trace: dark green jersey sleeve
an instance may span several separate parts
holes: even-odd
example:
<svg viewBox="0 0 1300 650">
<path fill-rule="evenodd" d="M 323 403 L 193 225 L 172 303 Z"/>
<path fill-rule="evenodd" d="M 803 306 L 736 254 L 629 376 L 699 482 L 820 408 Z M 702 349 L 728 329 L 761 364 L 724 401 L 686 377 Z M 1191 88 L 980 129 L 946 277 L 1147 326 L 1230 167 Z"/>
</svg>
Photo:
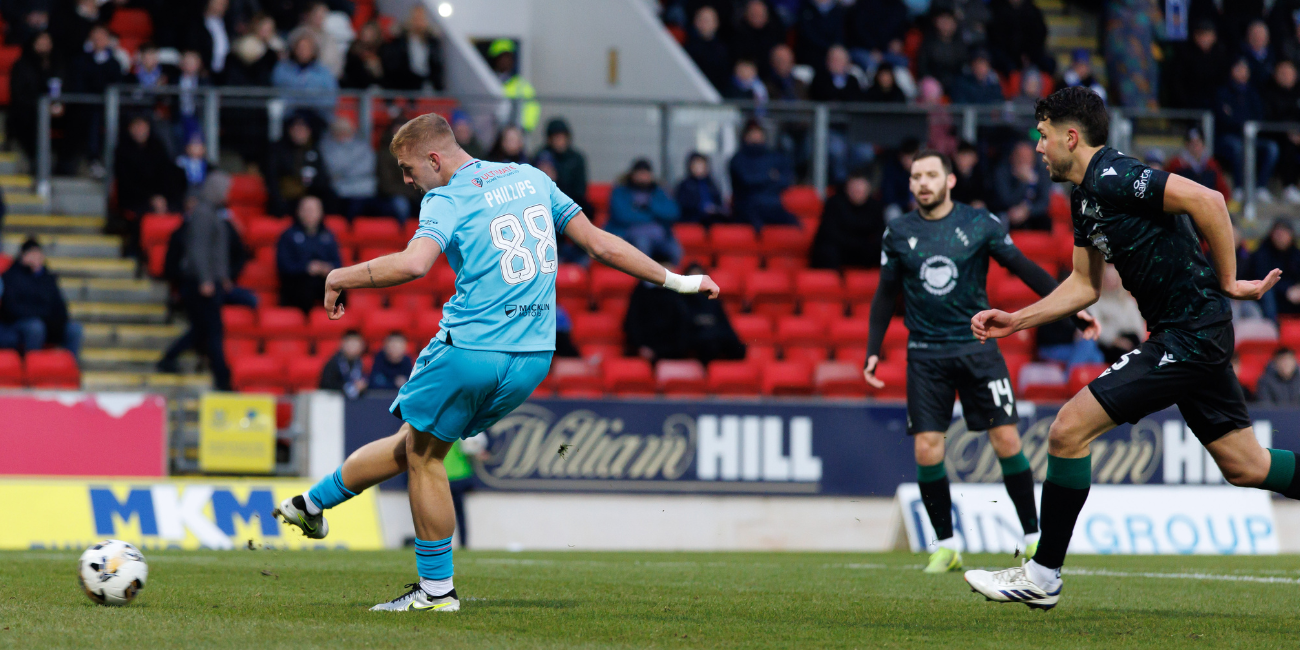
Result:
<svg viewBox="0 0 1300 650">
<path fill-rule="evenodd" d="M 1132 158 L 1122 157 L 1114 160 L 1112 164 L 1095 171 L 1094 199 L 1083 199 L 1077 208 L 1085 213 L 1101 210 L 1137 215 L 1163 214 L 1164 192 L 1169 176 L 1168 172 L 1154 169 Z M 1076 246 L 1086 246 L 1090 243 L 1088 238 L 1079 231 L 1077 219 L 1074 237 Z"/>
</svg>

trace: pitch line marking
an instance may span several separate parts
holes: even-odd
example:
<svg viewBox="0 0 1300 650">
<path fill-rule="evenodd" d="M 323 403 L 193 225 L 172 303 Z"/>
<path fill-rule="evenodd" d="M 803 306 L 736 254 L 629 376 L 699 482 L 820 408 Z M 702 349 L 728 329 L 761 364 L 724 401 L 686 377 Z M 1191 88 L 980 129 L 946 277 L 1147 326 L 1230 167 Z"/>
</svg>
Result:
<svg viewBox="0 0 1300 650">
<path fill-rule="evenodd" d="M 1127 572 L 1103 569 L 1072 568 L 1062 568 L 1062 574 L 1069 576 L 1163 579 L 1262 583 L 1267 584 L 1293 584 L 1300 585 L 1300 578 L 1251 575 L 1240 575 L 1196 573 Z M 924 565 L 894 565 L 851 563 L 849 564 L 828 565 L 824 568 L 833 568 L 879 570 L 916 570 Z M 988 570 L 997 570 L 993 566 Z"/>
</svg>

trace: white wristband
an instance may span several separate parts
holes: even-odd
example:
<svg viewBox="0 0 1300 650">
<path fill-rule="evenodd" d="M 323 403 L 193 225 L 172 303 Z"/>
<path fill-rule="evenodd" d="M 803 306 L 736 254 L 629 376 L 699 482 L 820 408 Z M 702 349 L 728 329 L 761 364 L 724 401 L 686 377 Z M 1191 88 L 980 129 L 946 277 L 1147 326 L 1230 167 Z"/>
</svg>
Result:
<svg viewBox="0 0 1300 650">
<path fill-rule="evenodd" d="M 683 276 L 670 271 L 666 270 L 666 276 L 663 285 L 666 288 L 682 294 L 691 294 L 696 293 L 699 291 L 704 275 L 697 275 Z"/>
</svg>

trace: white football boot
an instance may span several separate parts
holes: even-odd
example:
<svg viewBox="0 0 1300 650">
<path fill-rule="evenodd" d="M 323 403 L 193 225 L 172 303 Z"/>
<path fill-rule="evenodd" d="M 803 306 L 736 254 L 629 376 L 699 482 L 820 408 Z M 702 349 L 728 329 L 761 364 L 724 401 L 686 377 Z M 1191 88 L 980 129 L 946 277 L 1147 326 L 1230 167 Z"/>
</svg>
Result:
<svg viewBox="0 0 1300 650">
<path fill-rule="evenodd" d="M 1027 574 L 1024 559 L 1021 566 L 994 572 L 979 570 L 970 570 L 965 573 L 965 579 L 972 591 L 985 596 L 987 600 L 1005 603 L 1023 603 L 1032 608 L 1048 610 L 1054 607 L 1059 601 L 1062 584 L 1057 569 L 1055 585 L 1049 585 L 1050 591 L 1031 580 Z"/>
<path fill-rule="evenodd" d="M 418 582 L 405 585 L 411 591 L 391 601 L 373 606 L 370 611 L 426 611 L 455 612 L 459 610 L 459 600 L 454 589 L 441 596 L 431 596 L 421 588 Z"/>
<path fill-rule="evenodd" d="M 273 510 L 273 516 L 282 518 L 286 524 L 299 528 L 305 537 L 312 539 L 322 539 L 327 536 L 329 529 L 328 523 L 322 513 L 313 516 L 307 512 L 305 500 L 302 494 L 283 500 L 278 507 Z"/>
</svg>

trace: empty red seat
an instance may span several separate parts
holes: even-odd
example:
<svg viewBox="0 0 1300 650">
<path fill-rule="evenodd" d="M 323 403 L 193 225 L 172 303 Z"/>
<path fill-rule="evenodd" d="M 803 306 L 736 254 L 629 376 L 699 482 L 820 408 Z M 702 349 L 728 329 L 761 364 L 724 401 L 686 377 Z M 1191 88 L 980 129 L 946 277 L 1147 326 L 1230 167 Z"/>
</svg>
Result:
<svg viewBox="0 0 1300 650">
<path fill-rule="evenodd" d="M 241 391 L 250 390 L 265 391 L 273 387 L 281 387 L 285 382 L 285 364 L 283 360 L 273 357 L 262 355 L 237 357 L 229 360 L 231 375 L 231 383 L 235 390 Z"/>
<path fill-rule="evenodd" d="M 759 314 L 738 314 L 730 319 L 733 329 L 740 340 L 748 345 L 773 345 L 776 341 L 772 320 L 768 316 Z"/>
<path fill-rule="evenodd" d="M 794 273 L 794 288 L 800 299 L 804 301 L 841 301 L 844 296 L 844 290 L 839 273 L 834 271 L 817 269 L 819 270 L 804 270 Z"/>
<path fill-rule="evenodd" d="M 802 363 L 812 367 L 829 359 L 830 355 L 829 349 L 825 346 L 817 344 L 800 343 L 800 344 L 783 345 L 782 361 Z"/>
<path fill-rule="evenodd" d="M 571 335 L 575 344 L 601 344 L 622 345 L 623 339 L 622 320 L 610 314 L 599 312 L 588 312 L 584 313 L 571 314 L 572 326 Z"/>
<path fill-rule="evenodd" d="M 708 387 L 705 367 L 698 360 L 660 360 L 655 367 L 655 381 L 657 388 L 666 395 L 688 395 L 695 396 L 704 395 L 707 391 Z"/>
<path fill-rule="evenodd" d="M 258 309 L 258 330 L 264 338 L 306 338 L 309 334 L 306 329 L 306 320 L 304 314 L 299 308 L 287 307 L 264 306 Z"/>
<path fill-rule="evenodd" d="M 252 308 L 241 306 L 222 306 L 221 313 L 224 334 L 228 337 L 235 336 L 244 336 L 249 337 L 257 335 L 256 314 Z"/>
<path fill-rule="evenodd" d="M 316 389 L 319 385 L 319 380 L 324 364 L 329 358 L 324 356 L 299 356 L 287 360 L 286 367 L 286 384 L 289 389 L 297 391 Z"/>
<path fill-rule="evenodd" d="M 224 349 L 227 359 L 242 356 L 249 356 L 258 354 L 260 346 L 260 339 L 256 338 L 242 337 L 234 337 L 227 335 L 224 339 Z"/>
<path fill-rule="evenodd" d="M 370 311 L 360 314 L 362 318 L 362 326 L 360 330 L 363 336 L 372 347 L 376 347 L 382 344 L 384 338 L 393 332 L 398 332 L 409 338 L 413 323 L 413 316 L 409 311 L 394 309 L 380 309 Z"/>
<path fill-rule="evenodd" d="M 239 285 L 254 291 L 264 291 L 273 292 L 277 290 L 279 286 L 278 272 L 274 262 L 263 259 L 255 259 L 244 265 L 238 280 Z"/>
<path fill-rule="evenodd" d="M 875 370 L 875 376 L 886 385 L 882 388 L 868 387 L 868 392 L 878 398 L 894 398 L 901 399 L 906 397 L 906 362 L 902 360 L 886 360 L 879 363 Z"/>
<path fill-rule="evenodd" d="M 1035 384 L 1028 384 L 1021 392 L 1021 398 L 1033 401 L 1064 401 L 1069 399 L 1072 395 L 1067 384 Z"/>
<path fill-rule="evenodd" d="M 909 333 L 904 323 L 904 318 L 895 316 L 891 321 L 890 325 L 886 332 L 882 345 L 882 350 L 904 350 L 907 348 Z"/>
<path fill-rule="evenodd" d="M 844 318 L 830 321 L 827 333 L 828 341 L 831 345 L 840 346 L 865 346 L 869 335 L 869 322 L 864 319 L 856 319 Z"/>
<path fill-rule="evenodd" d="M 307 356 L 309 352 L 309 341 L 305 339 L 289 339 L 278 338 L 265 341 L 264 352 L 266 356 L 273 357 L 285 362 L 297 357 Z"/>
<path fill-rule="evenodd" d="M 374 290 L 354 289 L 344 294 L 345 306 L 345 313 L 344 320 L 349 320 L 356 327 L 367 312 L 379 310 L 384 308 L 384 296 Z"/>
<path fill-rule="evenodd" d="M 862 367 L 854 364 L 838 361 L 820 362 L 816 367 L 814 373 L 814 383 L 817 393 L 824 396 L 843 397 L 865 397 L 867 385 L 864 379 Z"/>
<path fill-rule="evenodd" d="M 758 395 L 762 387 L 758 365 L 749 361 L 714 361 L 708 365 L 708 388 L 710 393 L 721 395 Z"/>
<path fill-rule="evenodd" d="M 731 270 L 723 269 L 713 269 L 707 273 L 713 281 L 717 284 L 721 292 L 719 299 L 728 307 L 740 307 L 744 302 L 743 284 L 743 275 Z"/>
<path fill-rule="evenodd" d="M 230 205 L 251 206 L 264 209 L 267 199 L 267 192 L 260 176 L 253 174 L 232 174 L 230 188 L 227 198 Z"/>
<path fill-rule="evenodd" d="M 23 366 L 21 358 L 15 350 L 5 349 L 0 349 L 0 387 L 20 387 L 24 385 L 23 376 Z"/>
<path fill-rule="evenodd" d="M 648 361 L 641 358 L 616 358 L 605 359 L 603 365 L 604 388 L 606 392 L 619 395 L 654 395 L 656 387 L 652 369 Z"/>
<path fill-rule="evenodd" d="M 747 346 L 745 360 L 756 364 L 760 367 L 766 364 L 777 360 L 777 349 L 775 345 L 761 345 L 751 344 Z"/>
<path fill-rule="evenodd" d="M 820 217 L 822 210 L 822 200 L 814 186 L 798 185 L 786 189 L 781 196 L 782 204 L 789 212 L 802 219 L 814 219 Z"/>
<path fill-rule="evenodd" d="M 1300 350 L 1300 319 L 1292 317 L 1291 318 L 1282 315 L 1279 326 L 1279 341 L 1282 345 L 1295 350 Z"/>
<path fill-rule="evenodd" d="M 149 214 L 142 217 L 140 240 L 142 246 L 147 247 L 158 245 L 166 246 L 172 234 L 183 222 L 182 216 L 178 214 Z"/>
<path fill-rule="evenodd" d="M 599 397 L 603 391 L 603 382 L 599 367 L 580 358 L 555 358 L 552 362 L 550 377 L 554 384 L 560 397 Z"/>
<path fill-rule="evenodd" d="M 1235 343 L 1235 351 L 1242 354 L 1272 354 L 1279 346 L 1279 341 L 1274 339 L 1248 338 L 1244 339 L 1238 338 Z"/>
<path fill-rule="evenodd" d="M 1040 296 L 1027 286 L 1018 278 L 1010 278 L 996 287 L 989 285 L 990 296 L 990 306 L 1009 312 L 1013 312 L 1028 306 L 1039 300 Z"/>
<path fill-rule="evenodd" d="M 759 249 L 767 258 L 770 267 L 774 258 L 795 258 L 804 260 L 808 258 L 813 234 L 800 226 L 770 225 L 763 228 L 759 236 L 760 240 Z"/>
<path fill-rule="evenodd" d="M 440 295 L 452 296 L 456 291 L 455 285 L 456 277 L 456 273 L 446 262 L 438 263 L 431 269 L 430 274 L 434 276 L 434 283 L 437 288 Z"/>
<path fill-rule="evenodd" d="M 567 263 L 558 265 L 556 276 L 556 293 L 557 299 L 570 298 L 576 298 L 587 299 L 590 292 L 590 280 L 586 269 L 580 265 Z"/>
<path fill-rule="evenodd" d="M 66 349 L 57 348 L 44 350 L 33 350 L 26 353 L 24 360 L 24 375 L 25 383 L 34 388 L 51 388 L 74 389 L 80 388 L 80 378 L 79 369 L 75 357 Z"/>
<path fill-rule="evenodd" d="M 828 342 L 828 331 L 821 321 L 816 319 L 802 316 L 783 316 L 777 319 L 777 341 L 783 345 L 818 345 L 825 346 Z"/>
<path fill-rule="evenodd" d="M 715 253 L 742 253 L 757 254 L 759 250 L 757 237 L 752 226 L 745 224 L 719 224 L 712 226 L 709 232 L 710 246 Z"/>
<path fill-rule="evenodd" d="M 800 315 L 806 317 L 813 319 L 824 325 L 844 317 L 844 303 L 837 301 L 804 301 L 800 307 Z"/>
<path fill-rule="evenodd" d="M 113 14 L 112 18 L 108 25 L 109 30 L 115 35 L 123 39 L 133 39 L 144 41 L 150 39 L 153 33 L 153 27 L 150 15 L 147 10 L 135 8 L 118 8 Z"/>
<path fill-rule="evenodd" d="M 608 297 L 628 297 L 637 284 L 637 279 L 620 271 L 597 263 L 591 265 L 590 273 L 591 291 L 592 297 L 597 300 Z"/>
<path fill-rule="evenodd" d="M 721 253 L 716 256 L 716 265 L 718 269 L 723 269 L 737 274 L 743 277 L 760 269 L 761 265 L 761 259 L 757 254 L 732 252 L 728 253 Z"/>
<path fill-rule="evenodd" d="M 811 365 L 801 362 L 783 361 L 766 364 L 763 370 L 763 393 L 767 395 L 812 395 L 813 389 Z"/>
<path fill-rule="evenodd" d="M 406 242 L 403 231 L 396 221 L 389 218 L 357 217 L 352 224 L 352 236 L 353 244 L 359 247 L 374 247 L 400 250 L 405 248 Z"/>
<path fill-rule="evenodd" d="M 880 272 L 876 270 L 845 270 L 844 278 L 845 299 L 851 302 L 871 302 L 878 287 Z"/>
<path fill-rule="evenodd" d="M 772 315 L 783 315 L 793 313 L 795 297 L 793 290 L 793 286 L 788 273 L 779 271 L 758 271 L 747 276 L 746 285 L 746 297 L 755 313 L 764 313 Z"/>
<path fill-rule="evenodd" d="M 612 190 L 612 183 L 597 183 L 593 182 L 587 184 L 587 197 L 594 210 L 599 214 L 607 212 L 609 205 L 609 201 Z M 594 219 L 594 215 L 588 215 L 589 217 Z"/>
<path fill-rule="evenodd" d="M 600 364 L 606 359 L 619 358 L 623 356 L 623 345 L 610 343 L 575 343 L 578 349 L 582 358 L 593 364 Z"/>
<path fill-rule="evenodd" d="M 412 329 L 412 339 L 419 345 L 427 345 L 437 334 L 441 328 L 440 323 L 442 316 L 441 309 L 437 310 L 429 310 L 417 312 L 414 317 L 414 323 Z"/>
<path fill-rule="evenodd" d="M 850 364 L 860 369 L 864 367 L 867 358 L 867 354 L 865 345 L 844 345 L 835 347 L 833 358 L 838 361 Z"/>
<path fill-rule="evenodd" d="M 1239 382 L 1251 391 L 1255 391 L 1259 380 L 1270 361 L 1270 355 L 1254 354 L 1242 354 L 1239 364 L 1233 364 L 1238 367 L 1237 372 Z"/>
<path fill-rule="evenodd" d="M 701 225 L 689 223 L 674 224 L 672 229 L 675 238 L 681 246 L 686 257 L 691 258 L 707 257 L 711 250 L 706 229 Z"/>
<path fill-rule="evenodd" d="M 1019 230 L 1011 234 L 1012 240 L 1024 255 L 1032 259 L 1045 258 L 1055 259 L 1057 255 L 1055 240 L 1050 232 Z"/>
<path fill-rule="evenodd" d="M 1036 333 L 1037 329 L 1027 329 L 1015 333 L 1010 336 L 997 340 L 998 349 L 1005 354 L 1027 354 L 1032 355 L 1036 349 L 1035 343 Z"/>
<path fill-rule="evenodd" d="M 245 227 L 243 238 L 248 246 L 252 248 L 257 248 L 276 245 L 282 233 L 292 225 L 292 221 L 288 219 L 266 217 L 251 220 Z"/>
<path fill-rule="evenodd" d="M 1108 368 L 1107 364 L 1091 363 L 1093 364 L 1078 364 L 1070 368 L 1069 375 L 1068 391 L 1071 396 L 1078 392 Z"/>
</svg>

